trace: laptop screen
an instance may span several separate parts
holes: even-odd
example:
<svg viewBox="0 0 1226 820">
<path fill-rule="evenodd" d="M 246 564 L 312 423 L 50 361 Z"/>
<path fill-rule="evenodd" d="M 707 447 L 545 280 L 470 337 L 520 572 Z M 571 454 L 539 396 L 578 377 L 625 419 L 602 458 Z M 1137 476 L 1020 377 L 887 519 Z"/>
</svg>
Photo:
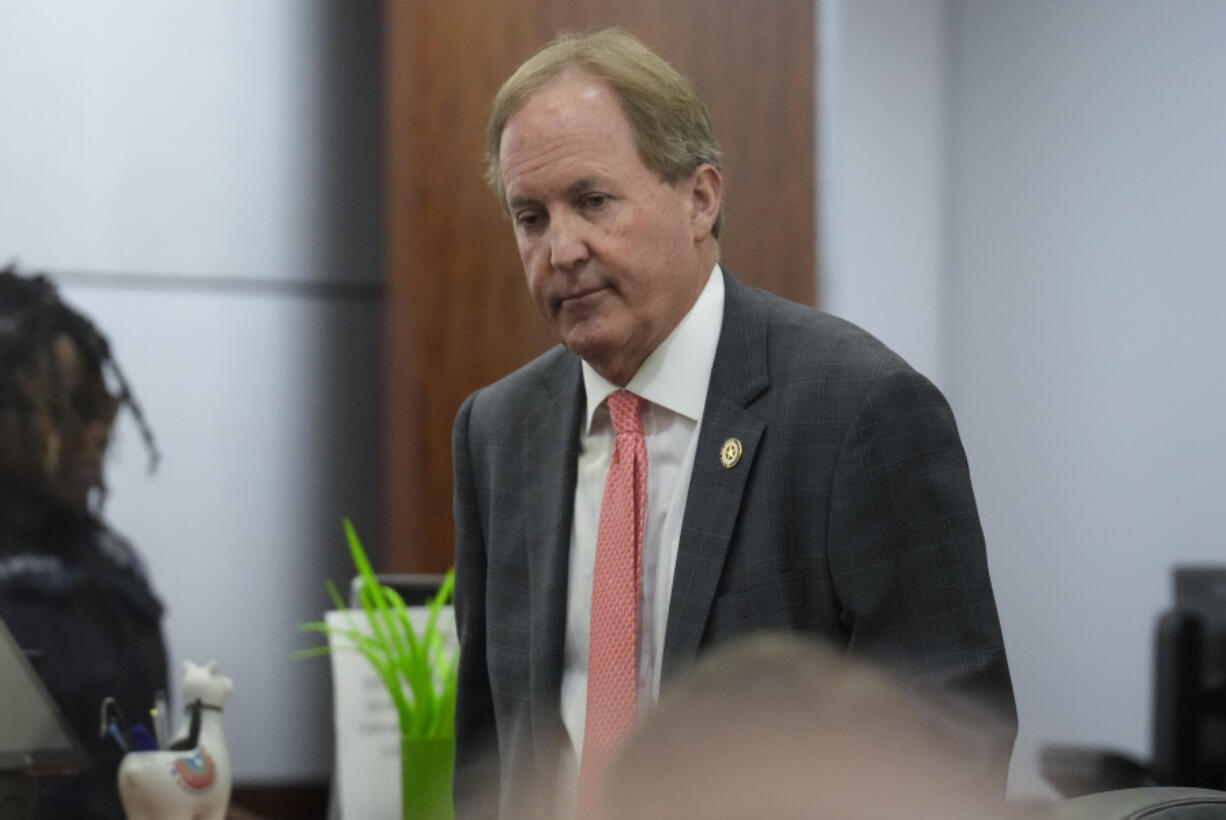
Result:
<svg viewBox="0 0 1226 820">
<path fill-rule="evenodd" d="M 0 771 L 20 771 L 38 775 L 72 773 L 85 768 L 90 760 L 28 660 L 5 625 L 0 620 Z"/>
</svg>

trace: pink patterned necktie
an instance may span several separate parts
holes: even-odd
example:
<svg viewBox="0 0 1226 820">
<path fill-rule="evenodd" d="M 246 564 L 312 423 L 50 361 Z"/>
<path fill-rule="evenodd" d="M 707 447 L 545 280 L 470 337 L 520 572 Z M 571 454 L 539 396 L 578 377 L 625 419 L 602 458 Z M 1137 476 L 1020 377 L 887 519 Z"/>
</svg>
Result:
<svg viewBox="0 0 1226 820">
<path fill-rule="evenodd" d="M 591 609 L 590 646 L 586 720 L 579 786 L 579 817 L 591 817 L 598 806 L 599 790 L 604 770 L 637 719 L 637 644 L 643 536 L 647 486 L 647 454 L 640 414 L 645 401 L 636 395 L 620 389 L 606 399 L 616 438 L 604 492 L 598 529 Z"/>
</svg>

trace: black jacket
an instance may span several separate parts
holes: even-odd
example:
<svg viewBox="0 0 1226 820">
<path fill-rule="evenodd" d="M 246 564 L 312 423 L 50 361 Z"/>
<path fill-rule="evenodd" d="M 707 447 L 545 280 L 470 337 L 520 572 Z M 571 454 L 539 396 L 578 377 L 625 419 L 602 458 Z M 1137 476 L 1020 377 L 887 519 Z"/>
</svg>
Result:
<svg viewBox="0 0 1226 820">
<path fill-rule="evenodd" d="M 100 705 L 105 696 L 115 697 L 129 721 L 148 724 L 155 691 L 167 689 L 167 657 L 161 627 L 162 605 L 152 591 L 140 559 L 128 542 L 95 519 L 59 523 L 37 536 L 13 533 L 0 526 L 0 618 L 27 652 L 71 726 L 90 754 L 92 765 L 76 777 L 41 779 L 38 791 L 38 817 L 84 820 L 122 820 L 125 816 L 117 793 L 116 778 L 122 752 L 110 738 L 99 738 Z"/>
</svg>

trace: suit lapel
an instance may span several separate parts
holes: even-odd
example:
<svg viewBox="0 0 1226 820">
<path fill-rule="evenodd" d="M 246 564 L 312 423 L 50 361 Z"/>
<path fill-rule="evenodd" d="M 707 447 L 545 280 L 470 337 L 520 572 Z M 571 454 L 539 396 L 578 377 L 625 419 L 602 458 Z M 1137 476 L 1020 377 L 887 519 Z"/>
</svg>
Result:
<svg viewBox="0 0 1226 820">
<path fill-rule="evenodd" d="M 530 511 L 524 526 L 525 546 L 528 555 L 530 611 L 528 658 L 533 735 L 540 753 L 556 743 L 558 727 L 558 703 L 563 663 L 569 555 L 577 464 L 578 438 L 584 403 L 578 359 L 569 353 L 561 353 L 561 360 L 543 386 L 541 396 L 544 406 L 532 428 L 524 431 L 524 449 L 521 455 L 523 473 L 521 485 L 527 494 L 523 508 Z"/>
<path fill-rule="evenodd" d="M 683 520 L 667 622 L 662 673 L 665 682 L 697 654 L 741 506 L 742 498 L 766 424 L 748 407 L 768 386 L 766 320 L 755 314 L 750 292 L 730 275 L 725 275 L 725 301 L 724 316 L 705 406 Z M 740 440 L 743 450 L 740 460 L 731 468 L 724 467 L 719 456 L 723 445 L 731 437 Z"/>
</svg>

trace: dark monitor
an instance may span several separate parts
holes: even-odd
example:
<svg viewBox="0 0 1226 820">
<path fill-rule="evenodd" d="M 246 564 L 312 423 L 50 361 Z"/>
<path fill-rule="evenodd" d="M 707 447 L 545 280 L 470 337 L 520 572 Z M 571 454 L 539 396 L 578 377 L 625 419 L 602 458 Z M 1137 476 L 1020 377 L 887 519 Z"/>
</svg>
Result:
<svg viewBox="0 0 1226 820">
<path fill-rule="evenodd" d="M 1175 604 L 1159 618 L 1155 654 L 1152 770 L 1158 785 L 1177 785 L 1221 789 L 1226 787 L 1226 646 L 1226 566 L 1182 566 L 1175 569 Z"/>
<path fill-rule="evenodd" d="M 380 584 L 395 590 L 402 598 L 406 606 L 425 606 L 438 593 L 445 578 L 445 574 L 418 574 L 380 573 L 376 575 Z M 361 598 L 360 593 L 362 581 L 361 576 L 355 576 L 351 583 L 349 599 L 350 607 L 361 608 Z"/>
<path fill-rule="evenodd" d="M 15 773 L 41 776 L 74 773 L 88 766 L 89 757 L 32 666 L 5 625 L 0 620 L 0 774 Z"/>
<path fill-rule="evenodd" d="M 1174 569 L 1175 608 L 1193 613 L 1200 619 L 1203 632 L 1202 657 L 1202 673 L 1207 682 L 1226 682 L 1226 566 L 1179 566 Z"/>
<path fill-rule="evenodd" d="M 1187 639 L 1194 642 L 1187 653 L 1187 663 L 1182 664 L 1187 679 L 1181 695 L 1185 701 L 1179 716 L 1186 719 L 1188 759 L 1186 765 L 1198 783 L 1212 784 L 1211 788 L 1226 789 L 1226 566 L 1181 566 L 1175 568 L 1175 608 L 1188 634 Z"/>
</svg>

